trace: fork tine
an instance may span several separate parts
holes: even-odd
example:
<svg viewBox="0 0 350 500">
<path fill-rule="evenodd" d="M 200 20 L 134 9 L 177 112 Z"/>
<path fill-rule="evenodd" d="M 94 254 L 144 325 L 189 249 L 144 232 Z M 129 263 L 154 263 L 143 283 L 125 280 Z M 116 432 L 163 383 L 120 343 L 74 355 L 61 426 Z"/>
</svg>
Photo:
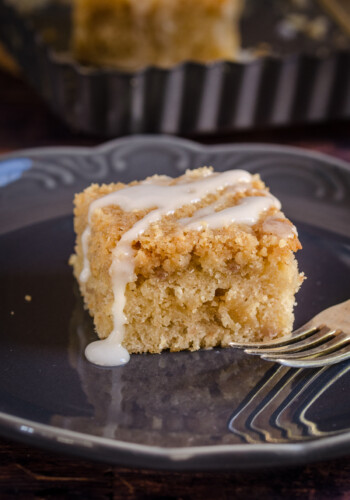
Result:
<svg viewBox="0 0 350 500">
<path fill-rule="evenodd" d="M 309 368 L 313 368 L 317 367 L 326 366 L 346 360 L 350 358 L 350 349 L 348 344 L 347 346 L 341 349 L 322 356 L 311 358 L 305 357 L 301 357 L 297 359 L 279 358 L 271 358 L 267 355 L 261 355 L 262 358 L 268 361 L 274 361 L 286 366 L 292 367 Z"/>
<path fill-rule="evenodd" d="M 324 343 L 328 339 L 333 338 L 337 330 L 332 330 L 328 327 L 324 327 L 319 330 L 316 330 L 313 334 L 309 335 L 306 339 L 282 346 L 271 348 L 262 346 L 261 348 L 257 349 L 245 349 L 246 354 L 255 354 L 259 355 L 266 354 L 275 354 L 276 352 L 276 357 L 289 353 L 306 350 L 307 348 L 317 346 Z"/>
<path fill-rule="evenodd" d="M 252 343 L 253 342 L 245 343 L 240 343 L 230 342 L 230 346 L 235 348 L 246 349 L 257 349 L 263 347 L 277 347 L 282 346 L 289 345 L 293 343 L 306 338 L 315 333 L 319 328 L 307 324 L 302 327 L 296 330 L 290 335 L 280 338 L 269 341 L 260 342 Z"/>
<path fill-rule="evenodd" d="M 250 343 L 239 343 L 231 342 L 230 346 L 243 349 L 248 354 L 259 355 L 263 359 L 276 362 L 287 366 L 300 368 L 327 366 L 350 358 L 350 299 L 343 302 L 322 311 L 315 316 L 307 323 L 287 336 L 269 341 Z M 332 330 L 324 325 L 331 324 L 333 329 Z M 344 337 L 345 331 L 349 334 L 348 338 Z"/>
<path fill-rule="evenodd" d="M 324 343 L 320 346 L 315 347 L 308 349 L 306 349 L 301 352 L 291 352 L 287 351 L 276 353 L 270 353 L 270 352 L 266 354 L 270 359 L 274 358 L 295 359 L 316 357 L 321 356 L 340 350 L 340 348 L 344 347 L 350 343 L 350 335 L 340 332 Z M 336 333 L 336 331 L 332 331 L 332 333 Z"/>
</svg>

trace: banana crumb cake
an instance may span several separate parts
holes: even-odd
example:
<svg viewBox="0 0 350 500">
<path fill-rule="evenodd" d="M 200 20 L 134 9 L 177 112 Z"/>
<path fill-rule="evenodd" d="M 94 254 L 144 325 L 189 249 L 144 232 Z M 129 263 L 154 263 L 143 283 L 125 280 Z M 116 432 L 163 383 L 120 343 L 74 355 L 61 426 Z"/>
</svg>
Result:
<svg viewBox="0 0 350 500">
<path fill-rule="evenodd" d="M 113 66 L 127 70 L 135 70 L 148 65 L 157 65 L 163 67 L 168 67 L 186 60 L 205 62 L 221 59 L 234 59 L 240 45 L 238 20 L 243 6 L 243 0 L 76 0 L 73 4 L 73 49 L 75 57 L 82 62 L 101 66 Z"/>
<path fill-rule="evenodd" d="M 229 346 L 232 342 L 261 341 L 289 333 L 293 324 L 294 297 L 304 277 L 299 272 L 294 252 L 301 248 L 296 229 L 280 210 L 281 204 L 268 190 L 258 175 L 253 175 L 243 170 L 234 170 L 218 173 L 206 167 L 187 172 L 178 178 L 156 175 L 139 182 L 98 185 L 94 184 L 75 196 L 75 230 L 77 235 L 75 253 L 70 259 L 87 308 L 92 316 L 100 340 L 89 345 L 86 350 L 88 360 L 101 365 L 119 365 L 128 361 L 130 353 L 158 353 L 165 349 L 176 351 L 186 349 L 195 350 L 217 346 Z"/>
</svg>

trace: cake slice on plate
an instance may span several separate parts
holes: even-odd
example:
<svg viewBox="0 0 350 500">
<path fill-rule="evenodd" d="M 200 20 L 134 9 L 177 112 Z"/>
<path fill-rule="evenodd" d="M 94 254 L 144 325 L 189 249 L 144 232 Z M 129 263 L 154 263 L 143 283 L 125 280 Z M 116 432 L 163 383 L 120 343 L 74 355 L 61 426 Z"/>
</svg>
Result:
<svg viewBox="0 0 350 500">
<path fill-rule="evenodd" d="M 271 195 L 259 177 L 240 169 L 217 173 L 210 168 L 204 167 L 186 173 L 178 178 L 157 175 L 140 182 L 127 184 L 92 185 L 75 197 L 75 230 L 77 235 L 75 253 L 70 259 L 86 305 L 93 318 L 98 336 L 106 341 L 89 344 L 86 356 L 95 363 L 108 365 L 121 364 L 128 360 L 128 353 L 158 353 L 165 349 L 173 351 L 228 346 L 233 342 L 262 341 L 289 333 L 293 324 L 294 297 L 303 279 L 293 253 L 301 248 L 295 227 L 282 213 L 279 201 Z"/>
</svg>

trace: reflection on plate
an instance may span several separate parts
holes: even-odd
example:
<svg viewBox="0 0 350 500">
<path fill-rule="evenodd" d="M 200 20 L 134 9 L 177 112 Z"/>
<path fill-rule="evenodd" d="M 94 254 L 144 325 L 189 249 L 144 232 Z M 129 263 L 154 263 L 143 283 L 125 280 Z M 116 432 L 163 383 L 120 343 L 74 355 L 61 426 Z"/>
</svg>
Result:
<svg viewBox="0 0 350 500">
<path fill-rule="evenodd" d="M 74 243 L 71 212 L 73 194 L 92 182 L 128 181 L 158 172 L 175 176 L 186 169 L 212 163 L 218 171 L 237 167 L 260 173 L 283 204 L 286 215 L 296 223 L 304 249 L 299 255 L 300 267 L 309 277 L 298 296 L 296 327 L 325 307 L 349 298 L 350 258 L 350 169 L 346 164 L 321 155 L 283 147 L 250 145 L 204 147 L 188 141 L 164 137 L 142 136 L 114 141 L 95 149 L 73 148 L 50 148 L 23 152 L 0 159 L 0 269 L 2 280 L 0 295 L 1 310 L 0 361 L 0 434 L 36 444 L 118 464 L 177 469 L 217 469 L 298 463 L 346 454 L 350 439 L 350 404 L 343 395 L 350 383 L 350 362 L 316 370 L 298 370 L 281 367 L 232 349 L 216 349 L 197 352 L 164 353 L 160 355 L 133 355 L 128 365 L 116 368 L 99 368 L 88 363 L 83 355 L 85 345 L 94 338 L 92 322 L 83 305 L 67 262 Z"/>
</svg>

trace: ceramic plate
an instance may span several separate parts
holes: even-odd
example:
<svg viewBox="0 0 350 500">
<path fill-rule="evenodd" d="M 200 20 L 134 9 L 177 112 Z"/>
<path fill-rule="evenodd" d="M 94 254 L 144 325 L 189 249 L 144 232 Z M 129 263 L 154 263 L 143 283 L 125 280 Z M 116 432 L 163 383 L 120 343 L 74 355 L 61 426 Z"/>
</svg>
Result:
<svg viewBox="0 0 350 500">
<path fill-rule="evenodd" d="M 218 170 L 240 168 L 259 173 L 282 202 L 284 210 L 297 226 L 303 247 L 298 256 L 300 267 L 308 277 L 297 297 L 296 327 L 324 308 L 350 297 L 350 170 L 347 164 L 326 156 L 296 149 L 262 145 L 231 145 L 206 147 L 180 139 L 149 135 L 117 140 L 96 148 L 49 148 L 25 151 L 1 158 L 0 165 L 0 305 L 0 431 L 2 435 L 52 449 L 121 465 L 183 470 L 242 468 L 301 463 L 348 454 L 350 443 L 350 363 L 346 362 L 325 369 L 299 370 L 280 367 L 233 349 L 216 349 L 191 353 L 164 353 L 160 355 L 133 355 L 128 365 L 111 369 L 97 367 L 84 360 L 84 348 L 95 336 L 91 319 L 85 310 L 67 261 L 73 250 L 72 197 L 92 182 L 128 181 L 157 173 L 177 176 L 189 168 L 211 164 Z"/>
</svg>

